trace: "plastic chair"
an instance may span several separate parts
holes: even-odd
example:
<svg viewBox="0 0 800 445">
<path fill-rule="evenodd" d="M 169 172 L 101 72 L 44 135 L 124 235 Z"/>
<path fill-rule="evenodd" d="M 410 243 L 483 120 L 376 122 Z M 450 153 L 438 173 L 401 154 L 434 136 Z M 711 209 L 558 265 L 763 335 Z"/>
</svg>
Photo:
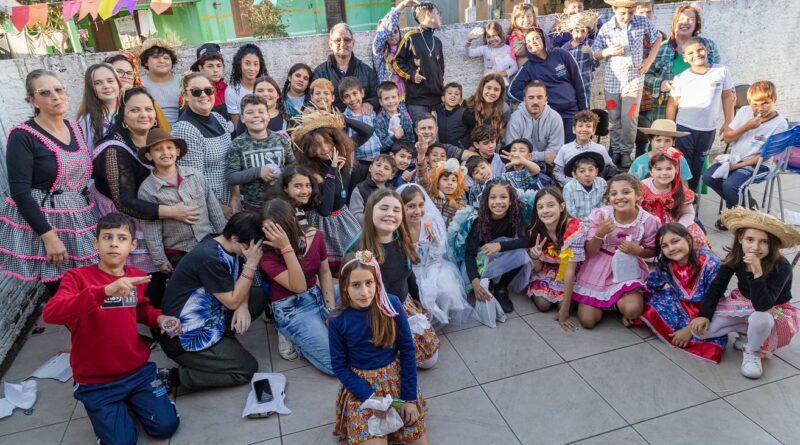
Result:
<svg viewBox="0 0 800 445">
<path fill-rule="evenodd" d="M 787 131 L 770 137 L 767 142 L 768 144 L 775 136 L 786 135 L 786 139 L 784 143 L 786 144 L 785 151 L 778 162 L 776 172 L 768 178 L 768 182 L 765 188 L 765 192 L 762 201 L 762 208 L 769 197 L 767 209 L 767 213 L 771 211 L 772 200 L 776 181 L 778 186 L 780 210 L 780 218 L 784 219 L 784 214 L 782 192 L 780 177 L 783 174 L 796 174 L 800 173 L 800 168 L 789 165 L 792 153 L 792 149 L 800 147 L 800 126 L 795 123 L 790 123 L 791 128 Z"/>
<path fill-rule="evenodd" d="M 772 202 L 772 194 L 774 190 L 774 184 L 777 180 L 779 197 L 780 213 L 780 217 L 782 220 L 784 211 L 783 204 L 782 187 L 779 172 L 786 169 L 791 150 L 789 149 L 800 144 L 800 126 L 796 126 L 787 131 L 774 134 L 768 138 L 762 147 L 758 162 L 754 168 L 754 172 L 758 172 L 764 163 L 770 161 L 774 158 L 778 158 L 778 162 L 770 162 L 768 172 L 760 174 L 754 174 L 748 181 L 744 183 L 740 190 L 740 202 L 744 202 L 746 192 L 752 184 L 766 183 L 764 197 L 762 201 L 762 209 L 764 205 L 768 194 L 769 196 L 769 202 L 766 213 L 770 213 Z"/>
</svg>

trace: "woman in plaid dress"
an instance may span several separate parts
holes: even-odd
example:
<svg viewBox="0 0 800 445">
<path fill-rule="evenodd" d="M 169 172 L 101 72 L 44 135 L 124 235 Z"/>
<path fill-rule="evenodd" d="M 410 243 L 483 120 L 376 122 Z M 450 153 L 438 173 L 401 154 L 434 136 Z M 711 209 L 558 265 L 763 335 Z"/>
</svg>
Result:
<svg viewBox="0 0 800 445">
<path fill-rule="evenodd" d="M 10 194 L 0 205 L 0 272 L 25 281 L 41 281 L 54 293 L 64 273 L 69 269 L 94 263 L 97 253 L 93 245 L 94 231 L 98 217 L 94 205 L 89 201 L 87 190 L 92 171 L 91 156 L 78 124 L 63 118 L 69 110 L 67 91 L 61 80 L 53 72 L 37 69 L 28 74 L 26 81 L 26 99 L 34 108 L 34 118 L 12 128 L 8 136 L 6 157 Z"/>
</svg>

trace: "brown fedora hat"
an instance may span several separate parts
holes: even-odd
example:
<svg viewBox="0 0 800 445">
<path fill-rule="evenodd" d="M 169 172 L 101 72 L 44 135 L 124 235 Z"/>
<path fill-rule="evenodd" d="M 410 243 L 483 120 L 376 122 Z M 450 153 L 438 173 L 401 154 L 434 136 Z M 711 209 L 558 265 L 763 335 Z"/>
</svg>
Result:
<svg viewBox="0 0 800 445">
<path fill-rule="evenodd" d="M 168 141 L 173 141 L 179 150 L 178 159 L 182 158 L 187 153 L 188 149 L 186 142 L 182 139 L 173 137 L 163 129 L 159 128 L 154 128 L 149 131 L 146 143 L 146 145 L 138 148 L 138 155 L 140 160 L 145 164 L 152 165 L 152 162 L 145 157 L 145 153 L 148 153 L 151 147 L 161 142 Z"/>
</svg>

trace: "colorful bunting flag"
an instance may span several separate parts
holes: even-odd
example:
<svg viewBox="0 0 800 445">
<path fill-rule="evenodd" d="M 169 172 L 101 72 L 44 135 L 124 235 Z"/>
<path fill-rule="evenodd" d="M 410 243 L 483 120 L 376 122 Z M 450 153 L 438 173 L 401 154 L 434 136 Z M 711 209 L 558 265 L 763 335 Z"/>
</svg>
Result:
<svg viewBox="0 0 800 445">
<path fill-rule="evenodd" d="M 119 0 L 113 10 L 113 14 L 117 14 L 121 10 L 126 8 L 133 16 L 137 0 Z"/>
<path fill-rule="evenodd" d="M 87 14 L 92 16 L 93 19 L 97 19 L 98 15 L 98 9 L 100 5 L 100 0 L 82 0 L 82 1 L 78 16 L 78 20 L 82 20 Z"/>
<path fill-rule="evenodd" d="M 43 3 L 29 5 L 29 12 L 27 24 L 28 28 L 32 29 L 38 24 L 43 27 L 47 23 L 48 11 L 47 4 Z"/>
<path fill-rule="evenodd" d="M 97 12 L 100 17 L 104 20 L 110 18 L 113 14 L 114 8 L 118 0 L 100 0 L 100 3 Z"/>
<path fill-rule="evenodd" d="M 161 14 L 171 7 L 172 3 L 172 0 L 160 0 L 156 1 L 151 1 L 151 8 L 159 15 Z"/>
<path fill-rule="evenodd" d="M 18 31 L 22 32 L 24 28 L 28 22 L 29 14 L 29 6 L 25 5 L 21 6 L 16 6 L 12 7 L 12 12 L 11 16 L 13 25 Z"/>
<path fill-rule="evenodd" d="M 74 17 L 76 13 L 78 13 L 81 7 L 81 0 L 70 0 L 63 3 L 62 17 L 65 23 L 70 20 Z"/>
</svg>

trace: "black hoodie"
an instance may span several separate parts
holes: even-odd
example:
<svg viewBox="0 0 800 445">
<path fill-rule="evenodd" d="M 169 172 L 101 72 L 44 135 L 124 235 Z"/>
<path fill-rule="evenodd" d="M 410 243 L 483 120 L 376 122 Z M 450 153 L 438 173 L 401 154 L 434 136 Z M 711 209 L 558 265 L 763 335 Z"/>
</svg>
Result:
<svg viewBox="0 0 800 445">
<path fill-rule="evenodd" d="M 442 42 L 434 35 L 434 31 L 428 28 L 418 27 L 406 33 L 400 41 L 394 58 L 393 65 L 397 74 L 406 81 L 406 104 L 431 107 L 441 102 L 444 91 L 444 74 L 445 66 Z M 426 79 L 418 84 L 414 83 L 414 77 L 418 72 Z"/>
</svg>

